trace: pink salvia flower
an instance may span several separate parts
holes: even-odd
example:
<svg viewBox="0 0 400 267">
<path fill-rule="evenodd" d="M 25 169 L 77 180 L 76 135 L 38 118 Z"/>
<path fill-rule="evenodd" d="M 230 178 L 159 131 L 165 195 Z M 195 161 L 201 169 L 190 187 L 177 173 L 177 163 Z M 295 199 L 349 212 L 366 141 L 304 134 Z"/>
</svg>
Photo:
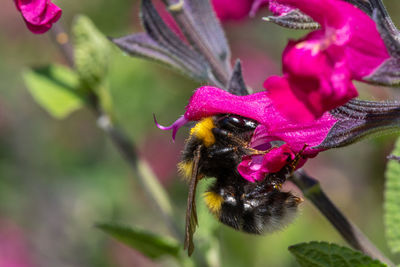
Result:
<svg viewBox="0 0 400 267">
<path fill-rule="evenodd" d="M 187 105 L 185 114 L 169 127 L 164 127 L 158 124 L 157 125 L 160 129 L 167 130 L 173 130 L 174 137 L 179 128 L 189 121 L 196 121 L 206 117 L 218 114 L 234 114 L 255 120 L 259 123 L 253 135 L 250 145 L 251 147 L 268 151 L 264 156 L 255 156 L 245 159 L 240 166 L 239 170 L 244 178 L 253 182 L 264 177 L 266 173 L 275 171 L 281 169 L 284 161 L 303 150 L 304 145 L 308 145 L 302 153 L 303 157 L 307 158 L 316 156 L 320 150 L 314 148 L 324 140 L 330 130 L 338 120 L 328 113 L 326 113 L 319 119 L 306 123 L 298 123 L 292 122 L 280 115 L 272 104 L 267 91 L 244 96 L 239 96 L 231 94 L 221 89 L 209 86 L 205 86 L 196 90 Z M 285 145 L 275 149 L 270 143 L 274 141 L 283 141 Z M 299 164 L 298 168 L 305 162 L 304 161 Z"/>
<path fill-rule="evenodd" d="M 386 60 L 389 56 L 388 52 L 374 22 L 368 15 L 349 3 L 339 0 L 276 0 L 280 4 L 287 5 L 300 10 L 311 17 L 321 25 L 321 29 L 312 32 L 301 40 L 289 42 L 283 54 L 283 77 L 271 77 L 265 81 L 264 86 L 270 93 L 270 97 L 278 110 L 291 120 L 300 121 L 308 121 L 321 117 L 323 113 L 345 103 L 358 95 L 351 80 L 361 80 L 370 74 Z"/>
<path fill-rule="evenodd" d="M 59 7 L 54 4 L 49 0 L 14 0 L 15 4 L 17 8 L 21 13 L 24 20 L 29 30 L 35 34 L 39 34 L 44 33 L 50 29 L 53 23 L 57 22 L 61 16 L 62 11 Z"/>
<path fill-rule="evenodd" d="M 237 0 L 233 1 L 229 0 L 212 0 L 212 4 L 216 13 L 218 18 L 222 21 L 236 20 L 240 20 L 245 18 L 248 17 L 250 10 L 251 9 L 253 0 Z"/>
</svg>

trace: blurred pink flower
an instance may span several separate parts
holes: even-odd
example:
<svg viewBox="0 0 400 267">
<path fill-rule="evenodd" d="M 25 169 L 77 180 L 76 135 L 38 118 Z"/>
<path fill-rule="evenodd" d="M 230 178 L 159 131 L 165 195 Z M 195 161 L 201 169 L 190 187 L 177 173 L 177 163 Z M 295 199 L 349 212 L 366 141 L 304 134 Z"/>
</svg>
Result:
<svg viewBox="0 0 400 267">
<path fill-rule="evenodd" d="M 244 40 L 239 38 L 233 38 L 231 44 L 232 54 L 241 60 L 242 66 L 242 74 L 247 86 L 249 86 L 256 91 L 264 90 L 262 86 L 266 75 L 268 76 L 276 74 L 280 72 L 278 64 L 272 59 L 269 53 L 266 53 L 265 49 L 258 48 L 253 46 Z"/>
<path fill-rule="evenodd" d="M 257 11 L 263 6 L 271 2 L 276 2 L 273 0 L 237 0 L 233 1 L 229 0 L 212 0 L 212 4 L 216 13 L 218 17 L 221 21 L 240 20 L 246 18 L 250 16 L 254 16 Z"/>
<path fill-rule="evenodd" d="M 61 17 L 62 11 L 59 7 L 54 4 L 49 0 L 14 0 L 15 4 L 17 8 L 21 13 L 24 20 L 29 30 L 35 34 L 39 34 L 47 32 L 51 27 L 53 23 L 57 22 L 60 17 Z"/>
<path fill-rule="evenodd" d="M 253 156 L 250 158 L 245 158 L 239 169 L 245 178 L 250 181 L 254 181 L 259 179 L 269 172 L 273 172 L 282 168 L 283 162 L 293 155 L 302 151 L 302 156 L 307 158 L 316 156 L 321 150 L 313 148 L 322 143 L 330 130 L 338 120 L 328 113 L 326 113 L 317 120 L 305 123 L 297 123 L 289 121 L 278 113 L 270 100 L 268 91 L 264 91 L 249 95 L 243 96 L 233 95 L 221 89 L 209 86 L 205 86 L 196 90 L 187 105 L 185 114 L 170 126 L 166 127 L 160 125 L 156 122 L 158 127 L 163 130 L 173 130 L 173 137 L 179 128 L 189 121 L 196 121 L 206 117 L 218 114 L 234 114 L 255 120 L 259 123 L 253 135 L 250 146 L 261 150 L 266 150 L 270 149 L 264 156 Z M 276 149 L 271 149 L 273 146 L 271 142 L 282 141 L 286 144 Z M 303 160 L 298 167 L 305 163 Z M 304 151 L 301 150 L 307 145 Z"/>
<path fill-rule="evenodd" d="M 349 3 L 339 0 L 277 0 L 279 4 L 289 5 L 300 10 L 311 17 L 321 25 L 321 29 L 312 32 L 302 39 L 297 41 L 290 41 L 283 54 L 283 77 L 271 77 L 265 81 L 264 86 L 270 93 L 271 98 L 276 108 L 291 120 L 302 121 L 308 121 L 321 117 L 323 113 L 345 103 L 358 95 L 356 89 L 352 83 L 353 79 L 360 80 L 369 75 L 389 57 L 387 50 L 373 20 L 368 15 Z"/>
<path fill-rule="evenodd" d="M 278 3 L 277 0 L 237 0 L 233 1 L 227 0 L 212 0 L 212 4 L 216 13 L 218 17 L 221 21 L 240 20 L 250 16 L 255 16 L 257 11 L 264 6 L 269 6 L 269 10 L 275 15 L 279 16 L 284 15 L 294 9 L 288 6 Z"/>
<path fill-rule="evenodd" d="M 0 266 L 9 267 L 30 267 L 34 266 L 30 258 L 27 241 L 24 237 L 22 232 L 20 228 L 13 223 L 5 220 L 0 220 Z"/>
<path fill-rule="evenodd" d="M 174 145 L 159 136 L 151 135 L 146 137 L 146 139 L 142 143 L 140 147 L 140 155 L 147 161 L 154 172 L 156 176 L 164 186 L 168 186 L 173 180 L 174 176 L 176 173 L 176 165 L 179 160 L 180 156 L 180 151 L 179 146 Z"/>
<path fill-rule="evenodd" d="M 249 13 L 251 9 L 253 0 L 238 0 L 234 1 L 228 0 L 212 0 L 212 4 L 216 13 L 218 17 L 221 21 L 234 20 L 239 20 L 248 17 Z"/>
</svg>

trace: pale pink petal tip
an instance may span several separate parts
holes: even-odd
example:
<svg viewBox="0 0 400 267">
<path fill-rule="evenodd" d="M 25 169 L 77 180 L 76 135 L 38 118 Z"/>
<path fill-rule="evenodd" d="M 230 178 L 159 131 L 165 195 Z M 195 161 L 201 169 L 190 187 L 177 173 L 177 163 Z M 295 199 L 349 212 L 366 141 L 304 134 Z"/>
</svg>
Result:
<svg viewBox="0 0 400 267">
<path fill-rule="evenodd" d="M 158 123 L 156 117 L 154 113 L 153 115 L 154 121 L 157 127 L 162 130 L 172 130 L 172 138 L 174 142 L 175 140 L 176 134 L 178 130 L 188 122 L 190 121 L 183 116 L 183 115 L 179 118 L 172 124 L 169 126 L 163 126 Z"/>
</svg>

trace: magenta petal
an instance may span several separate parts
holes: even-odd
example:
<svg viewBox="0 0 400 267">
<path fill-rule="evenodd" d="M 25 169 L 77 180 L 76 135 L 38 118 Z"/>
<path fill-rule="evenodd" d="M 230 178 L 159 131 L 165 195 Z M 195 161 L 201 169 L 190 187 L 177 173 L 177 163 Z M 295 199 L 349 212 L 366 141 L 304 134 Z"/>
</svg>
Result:
<svg viewBox="0 0 400 267">
<path fill-rule="evenodd" d="M 174 123 L 169 126 L 163 126 L 161 125 L 157 122 L 155 114 L 153 114 L 154 121 L 157 127 L 162 130 L 171 130 L 172 128 L 172 138 L 174 142 L 175 140 L 176 134 L 179 129 L 186 124 L 189 120 L 188 120 L 183 116 L 182 116 L 175 121 Z"/>
<path fill-rule="evenodd" d="M 314 120 L 322 115 L 324 111 L 323 111 L 307 108 L 306 103 L 298 99 L 293 93 L 290 87 L 289 83 L 287 79 L 283 77 L 271 76 L 264 82 L 264 86 L 270 94 L 269 95 L 274 104 L 275 108 L 291 121 L 300 122 L 309 122 Z"/>
<path fill-rule="evenodd" d="M 289 158 L 293 160 L 295 155 L 288 145 L 285 144 L 281 146 L 274 148 L 264 155 L 257 155 L 250 157 L 245 158 L 237 167 L 239 173 L 247 180 L 251 182 L 260 181 L 264 179 L 268 173 L 275 173 L 279 171 L 286 165 Z"/>
<path fill-rule="evenodd" d="M 263 159 L 263 167 L 266 172 L 270 173 L 274 173 L 279 171 L 287 164 L 287 160 L 289 159 L 293 160 L 295 158 L 295 154 L 290 148 L 287 144 L 285 144 L 279 147 L 275 148 L 274 148 L 266 154 L 265 155 Z"/>
<path fill-rule="evenodd" d="M 254 119 L 260 122 L 264 121 L 266 113 L 268 113 L 271 106 L 271 102 L 266 92 L 261 92 L 244 96 L 239 96 L 231 94 L 219 88 L 208 86 L 203 86 L 195 91 L 190 100 L 186 108 L 185 117 L 189 120 L 199 120 L 202 118 L 218 114 L 231 113 Z"/>
<path fill-rule="evenodd" d="M 299 9 L 321 24 L 322 30 L 326 36 L 324 40 L 343 47 L 345 56 L 347 60 L 347 64 L 352 73 L 353 78 L 359 80 L 368 75 L 386 60 L 389 56 L 387 49 L 378 31 L 375 23 L 372 18 L 356 7 L 344 1 L 338 0 L 275 0 L 282 4 L 289 5 Z"/>
<path fill-rule="evenodd" d="M 321 29 L 312 32 L 298 42 L 290 41 L 282 56 L 284 77 L 280 80 L 276 78 L 265 81 L 265 88 L 270 91 L 273 104 L 282 114 L 295 121 L 302 122 L 321 117 L 325 112 L 342 105 L 359 94 L 358 93 L 351 80 L 362 80 L 383 63 L 389 56 L 388 52 L 378 31 L 375 22 L 366 14 L 354 6 L 344 1 L 338 0 L 275 0 L 280 4 L 289 5 L 300 10 L 321 24 Z M 286 98 L 293 105 L 285 105 Z"/>
<path fill-rule="evenodd" d="M 263 156 L 261 155 L 257 155 L 259 156 L 255 156 L 252 158 L 248 157 L 243 160 L 238 166 L 237 169 L 240 174 L 242 177 L 250 182 L 254 183 L 256 181 L 260 181 L 264 179 L 266 174 L 261 171 L 262 165 L 262 160 Z"/>
<path fill-rule="evenodd" d="M 275 107 L 290 119 L 302 122 L 320 117 L 325 112 L 344 104 L 349 100 L 357 96 L 358 94 L 352 82 L 352 77 L 345 58 L 342 47 L 330 48 L 330 51 L 319 51 L 321 44 L 318 44 L 320 37 L 324 38 L 322 31 L 317 31 L 307 36 L 306 41 L 290 42 L 289 43 L 283 54 L 283 61 L 285 77 L 279 83 L 275 82 L 278 78 L 269 79 L 264 83 L 264 87 L 271 92 L 271 97 Z M 295 105 L 289 105 L 282 103 L 286 99 Z"/>
</svg>

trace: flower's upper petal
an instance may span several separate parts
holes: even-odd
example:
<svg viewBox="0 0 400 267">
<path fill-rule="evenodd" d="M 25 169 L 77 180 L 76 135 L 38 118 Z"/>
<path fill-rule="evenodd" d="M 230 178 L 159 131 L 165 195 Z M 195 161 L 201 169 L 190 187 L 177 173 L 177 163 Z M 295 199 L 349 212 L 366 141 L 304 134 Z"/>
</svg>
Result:
<svg viewBox="0 0 400 267">
<path fill-rule="evenodd" d="M 186 108 L 186 112 L 184 116 L 187 120 L 199 120 L 205 117 L 226 113 L 239 115 L 256 120 L 260 123 L 253 137 L 253 142 L 256 143 L 255 137 L 263 138 L 266 143 L 272 140 L 281 140 L 288 144 L 295 153 L 299 152 L 303 148 L 304 144 L 308 145 L 304 153 L 307 154 L 314 154 L 319 152 L 311 148 L 320 144 L 324 139 L 337 120 L 327 112 L 317 120 L 305 123 L 301 123 L 291 122 L 279 113 L 271 103 L 268 92 L 265 91 L 245 96 L 237 96 L 229 93 L 218 88 L 208 86 L 204 86 L 196 90 L 189 102 Z M 260 130 L 260 134 L 256 133 Z M 267 141 L 267 136 L 270 137 Z"/>
<path fill-rule="evenodd" d="M 298 98 L 294 93 L 291 88 L 287 78 L 283 77 L 275 76 L 271 76 L 265 81 L 264 86 L 269 92 L 269 95 L 274 104 L 274 107 L 281 113 L 290 121 L 305 122 L 309 122 L 314 120 L 322 115 L 324 111 L 320 108 L 320 104 L 319 99 L 314 98 L 310 101 L 303 101 Z M 318 105 L 314 108 L 313 104 Z"/>
<path fill-rule="evenodd" d="M 352 37 L 345 48 L 345 54 L 347 61 L 348 67 L 351 71 L 353 79 L 360 80 L 369 75 L 388 59 L 391 57 L 373 21 L 368 16 L 368 20 L 359 22 L 363 26 L 361 30 L 357 26 L 352 34 Z"/>
<path fill-rule="evenodd" d="M 333 44 L 338 45 L 343 45 L 344 53 L 350 71 L 351 71 L 353 79 L 362 80 L 362 78 L 368 75 L 386 60 L 389 58 L 389 54 L 372 18 L 358 8 L 351 4 L 341 0 L 275 0 L 280 3 L 290 5 L 299 9 L 311 17 L 316 21 L 320 23 L 326 36 L 324 42 L 328 41 Z"/>
<path fill-rule="evenodd" d="M 266 92 L 261 92 L 249 95 L 241 96 L 234 95 L 216 87 L 204 86 L 196 90 L 192 96 L 186 108 L 185 118 L 189 120 L 199 120 L 202 118 L 218 114 L 231 113 L 254 119 L 261 123 L 263 122 L 266 115 L 270 110 L 272 108 L 270 99 L 268 97 Z"/>
<path fill-rule="evenodd" d="M 352 82 L 352 77 L 343 53 L 343 50 L 336 46 L 329 48 L 331 53 L 321 52 L 319 41 L 322 31 L 315 31 L 306 38 L 307 41 L 301 40 L 297 42 L 290 41 L 283 54 L 283 63 L 285 76 L 281 77 L 271 77 L 265 81 L 264 86 L 271 94 L 270 96 L 276 108 L 285 115 L 288 119 L 300 122 L 304 122 L 313 120 L 322 116 L 323 113 L 345 103 L 358 95 L 357 91 Z M 334 55 L 335 60 L 331 60 Z"/>
<path fill-rule="evenodd" d="M 52 3 L 48 0 L 15 0 L 16 7 L 21 13 L 28 27 L 32 32 L 37 33 L 43 33 L 50 29 L 53 23 L 54 23 L 61 17 L 62 11 L 59 7 Z"/>
<path fill-rule="evenodd" d="M 280 80 L 276 78 L 268 79 L 263 86 L 271 92 L 271 98 L 275 107 L 283 114 L 292 120 L 302 122 L 320 117 L 325 112 L 342 105 L 358 95 L 357 91 L 351 80 L 361 80 L 371 73 L 390 57 L 388 52 L 378 32 L 374 21 L 366 14 L 355 6 L 340 0 L 327 0 L 323 1 L 315 0 L 276 0 L 282 4 L 286 4 L 299 9 L 321 24 L 322 28 L 312 32 L 302 39 L 296 42 L 290 41 L 283 54 L 283 71 L 285 75 Z M 285 105 L 284 100 L 290 98 L 293 105 Z"/>
</svg>

